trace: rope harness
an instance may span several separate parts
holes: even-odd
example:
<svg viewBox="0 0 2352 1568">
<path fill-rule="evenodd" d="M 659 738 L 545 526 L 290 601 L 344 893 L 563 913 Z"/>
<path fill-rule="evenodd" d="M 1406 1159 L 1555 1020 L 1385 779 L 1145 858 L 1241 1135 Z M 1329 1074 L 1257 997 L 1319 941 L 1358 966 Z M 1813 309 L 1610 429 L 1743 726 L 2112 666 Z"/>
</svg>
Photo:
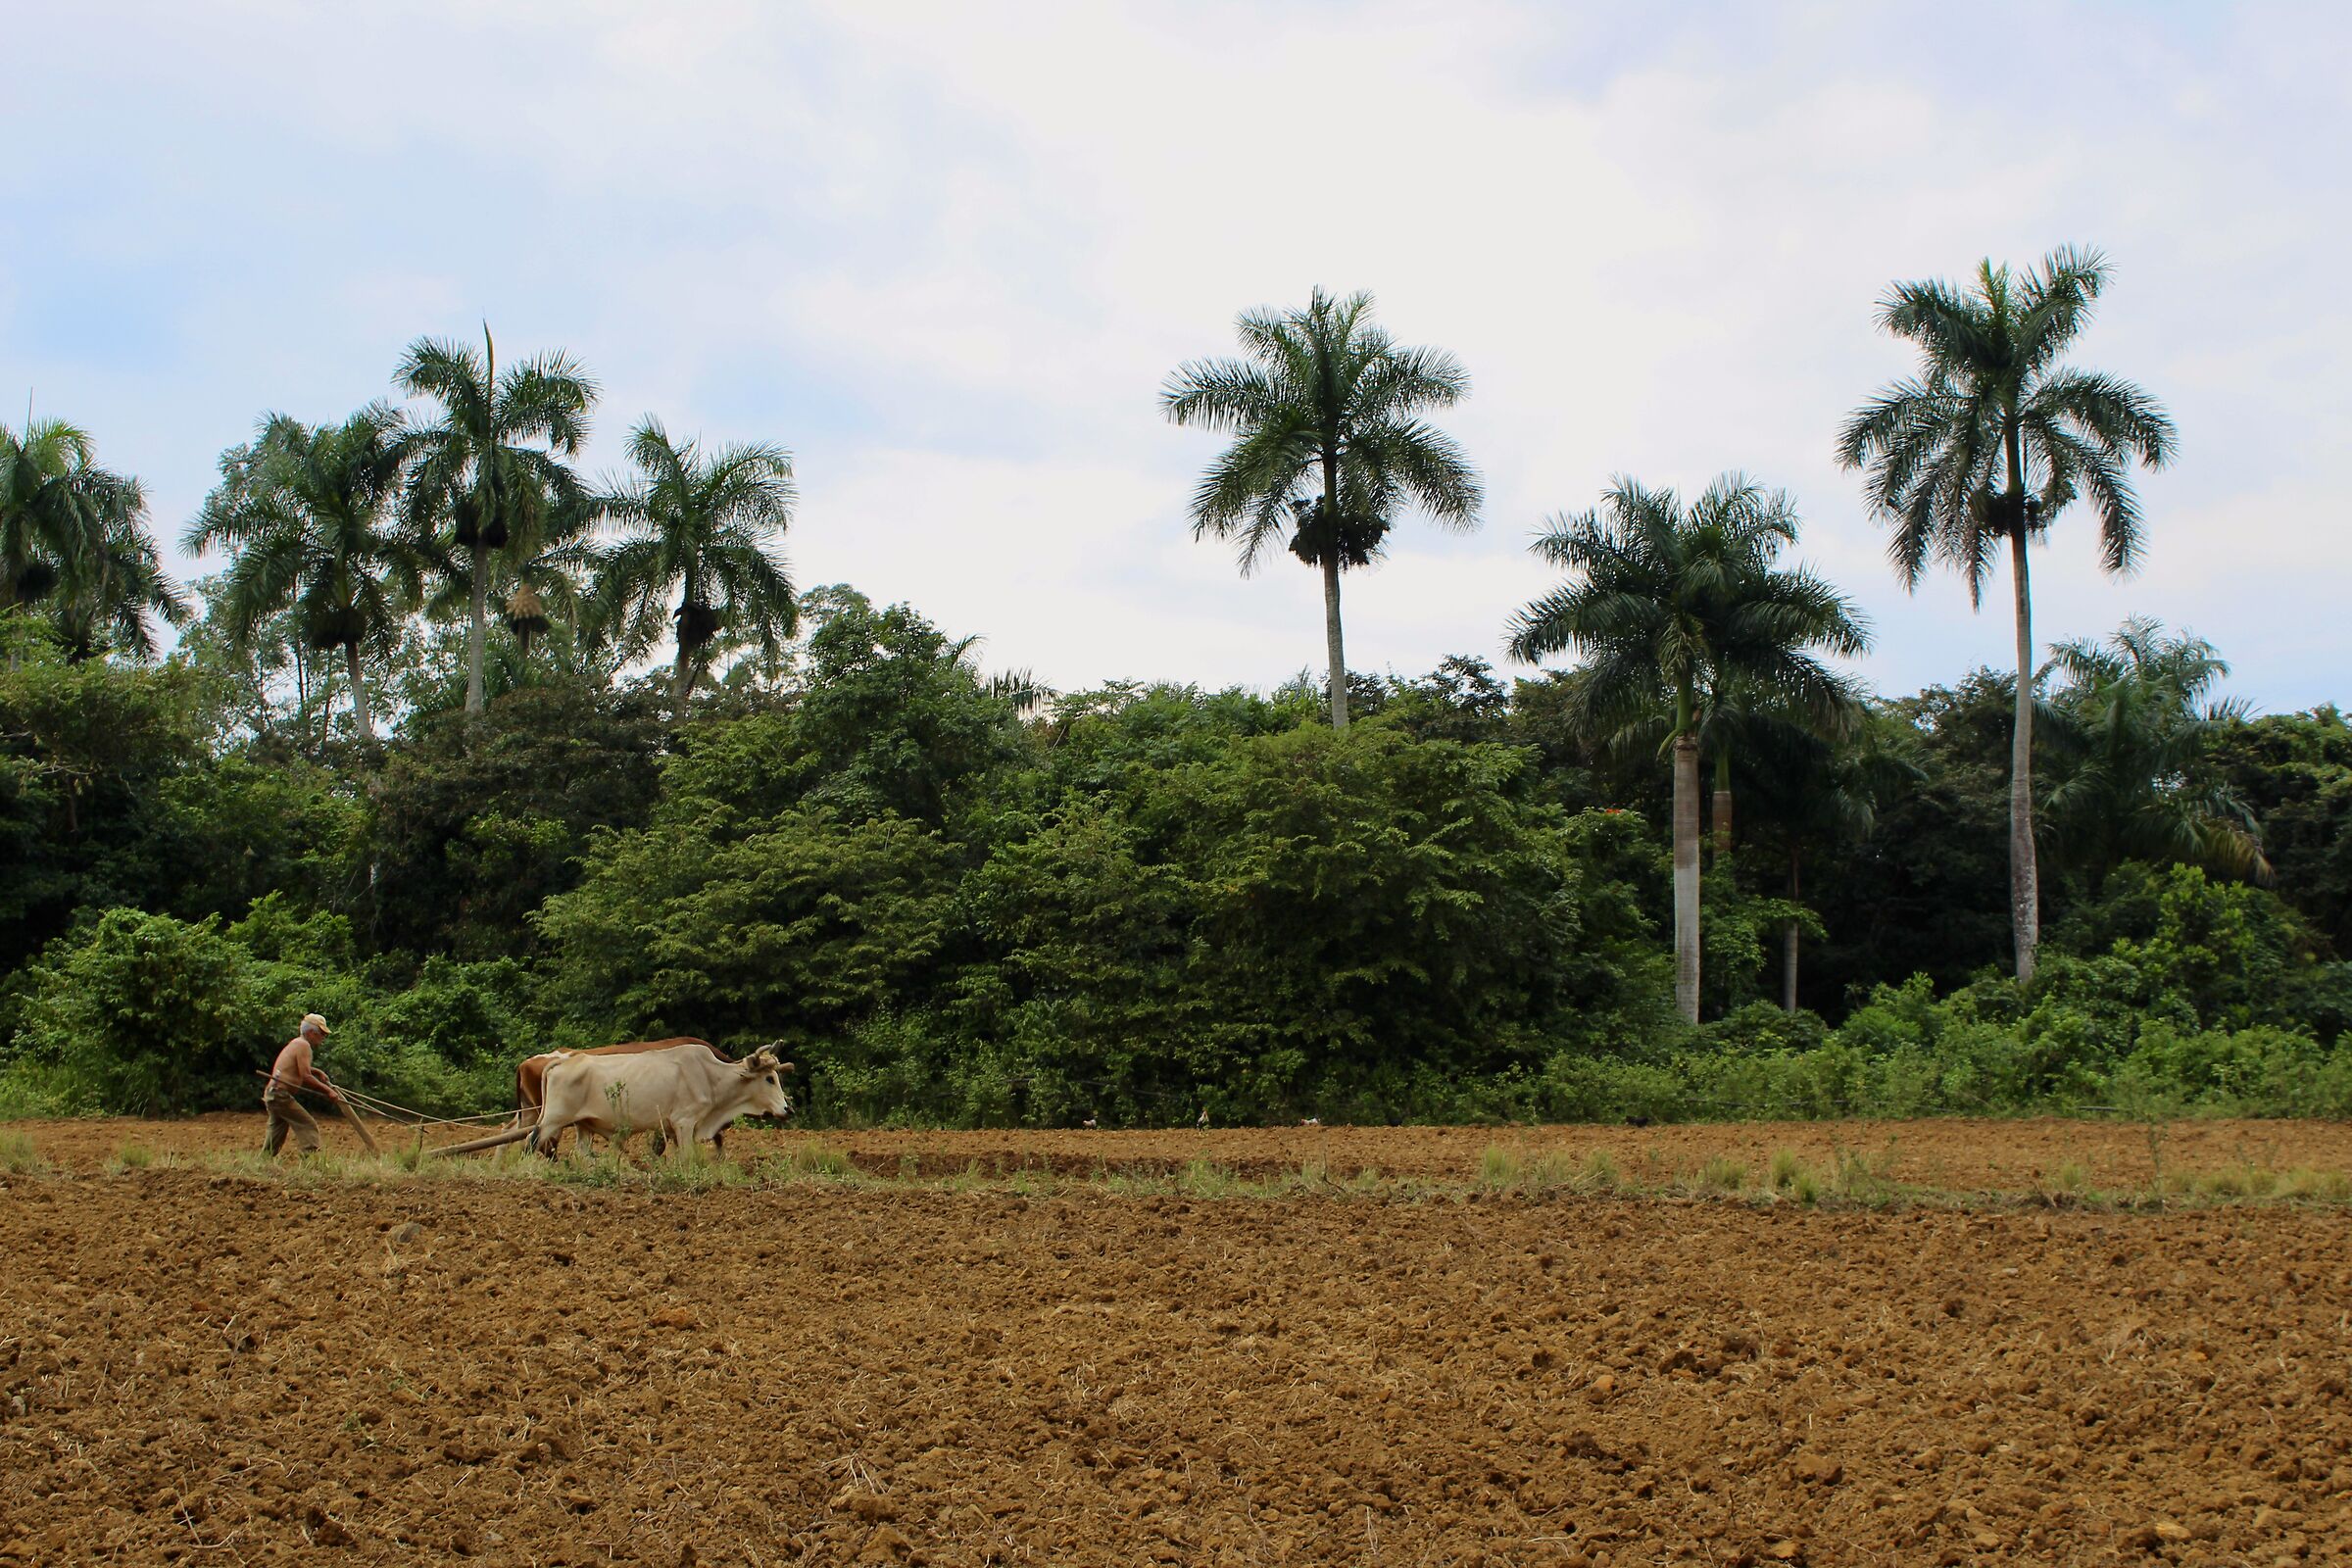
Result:
<svg viewBox="0 0 2352 1568">
<path fill-rule="evenodd" d="M 427 1150 L 423 1142 L 425 1129 L 436 1127 L 462 1127 L 513 1118 L 518 1112 L 504 1110 L 450 1116 L 434 1116 L 379 1098 L 339 1083 L 333 1087 L 342 1103 L 340 1108 L 373 1152 L 375 1148 L 357 1112 L 364 1111 L 382 1120 L 416 1129 L 416 1154 L 452 1152 L 458 1148 Z M 256 1070 L 256 1075 L 275 1086 L 279 1083 L 272 1071 Z M 306 1085 L 290 1087 L 288 1093 L 321 1093 Z"/>
</svg>

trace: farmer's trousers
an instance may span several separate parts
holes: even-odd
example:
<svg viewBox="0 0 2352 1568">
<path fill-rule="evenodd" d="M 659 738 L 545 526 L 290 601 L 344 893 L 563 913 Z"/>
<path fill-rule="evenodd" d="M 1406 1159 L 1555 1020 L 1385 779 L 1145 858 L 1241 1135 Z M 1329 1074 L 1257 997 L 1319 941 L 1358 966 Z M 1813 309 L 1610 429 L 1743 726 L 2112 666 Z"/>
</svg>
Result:
<svg viewBox="0 0 2352 1568">
<path fill-rule="evenodd" d="M 266 1154 L 275 1155 L 281 1149 L 289 1133 L 293 1133 L 298 1149 L 304 1152 L 315 1152 L 321 1147 L 318 1124 L 290 1092 L 273 1088 L 266 1093 L 264 1103 L 269 1118 L 265 1146 Z"/>
</svg>

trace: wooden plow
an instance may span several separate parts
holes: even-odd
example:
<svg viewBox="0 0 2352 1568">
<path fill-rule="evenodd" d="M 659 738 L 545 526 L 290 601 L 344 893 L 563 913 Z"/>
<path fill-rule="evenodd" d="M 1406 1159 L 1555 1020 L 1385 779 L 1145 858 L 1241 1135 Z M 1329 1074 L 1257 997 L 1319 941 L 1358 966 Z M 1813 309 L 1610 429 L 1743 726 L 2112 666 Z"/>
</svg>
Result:
<svg viewBox="0 0 2352 1568">
<path fill-rule="evenodd" d="M 535 1125 L 525 1125 L 508 1129 L 487 1137 L 471 1140 L 461 1144 L 431 1148 L 423 1151 L 426 1155 L 435 1157 L 456 1155 L 476 1152 L 511 1144 L 526 1139 L 535 1131 Z"/>
</svg>

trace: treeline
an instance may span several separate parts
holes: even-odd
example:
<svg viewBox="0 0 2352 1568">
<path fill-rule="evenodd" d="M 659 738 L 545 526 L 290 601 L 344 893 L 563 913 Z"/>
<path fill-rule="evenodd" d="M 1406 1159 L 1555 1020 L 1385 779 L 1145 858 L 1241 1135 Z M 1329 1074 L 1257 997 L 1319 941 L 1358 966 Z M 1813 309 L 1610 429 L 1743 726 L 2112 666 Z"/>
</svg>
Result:
<svg viewBox="0 0 2352 1568">
<path fill-rule="evenodd" d="M 75 661 L 21 627 L 0 689 L 7 751 L 0 817 L 5 1109 L 184 1110 L 250 1101 L 252 1071 L 304 1009 L 331 1017 L 334 1060 L 359 1084 L 421 1108 L 497 1104 L 517 1055 L 550 1046 L 696 1031 L 730 1045 L 788 1040 L 818 1119 L 1016 1123 L 1444 1119 L 1935 1112 L 2126 1103 L 2351 1111 L 2352 880 L 2352 732 L 2334 711 L 2256 719 L 2209 711 L 2165 683 L 2181 644 L 2139 627 L 2099 674 L 2054 673 L 2042 705 L 2047 736 L 2051 952 L 2029 987 L 1997 972 L 2009 934 L 2001 858 L 2009 684 L 1993 675 L 1871 707 L 1856 745 L 1826 764 L 1842 804 L 1824 807 L 1819 757 L 1742 750 L 1709 852 L 1704 1023 L 1689 1026 L 1674 1007 L 1665 787 L 1650 755 L 1594 742 L 1576 720 L 1576 673 L 1506 683 L 1469 658 L 1413 680 L 1351 678 L 1355 722 L 1336 732 L 1304 678 L 1272 693 L 1122 686 L 1052 698 L 979 673 L 968 648 L 912 612 L 834 588 L 807 596 L 803 636 L 766 671 L 741 666 L 674 717 L 665 674 L 615 684 L 496 659 L 483 713 L 415 710 L 381 746 L 318 726 L 296 692 L 256 704 L 241 667 L 202 640 L 161 665 Z M 2118 838 L 2117 822 L 2195 822 L 2226 798 L 2267 849 L 2268 886 Z M 1783 1007 L 1792 921 L 1801 946 L 1796 1011 Z"/>
<path fill-rule="evenodd" d="M 780 551 L 795 509 L 791 457 L 763 442 L 706 449 L 642 416 L 618 477 L 576 469 L 600 389 L 569 357 L 418 339 L 381 399 L 324 426 L 273 413 L 234 449 L 181 543 L 222 564 L 190 593 L 163 573 L 142 488 L 60 420 L 0 431 L 0 1108 L 182 1109 L 237 1102 L 288 1017 L 324 1011 L 353 1077 L 419 1107 L 491 1102 L 524 1052 L 667 1032 L 793 1046 L 820 1116 L 987 1122 L 1821 1113 L 2190 1102 L 2274 1111 L 2344 1109 L 2352 746 L 2334 710 L 2257 720 L 2216 695 L 2228 667 L 2209 644 L 2146 620 L 2044 650 L 2032 627 L 2028 547 L 2080 511 L 2117 572 L 2146 548 L 2132 472 L 2171 461 L 2178 437 L 2157 400 L 2129 381 L 2065 364 L 2109 274 L 2096 253 L 2058 250 L 2034 269 L 1892 286 L 1877 322 L 1917 349 L 1918 370 L 1868 399 L 1836 436 L 1907 584 L 1945 564 L 1979 596 L 2007 561 L 2022 668 L 1886 701 L 1839 671 L 1874 634 L 1849 598 L 1798 562 L 1795 501 L 1736 470 L 1691 495 L 1619 478 L 1591 510 L 1552 516 L 1533 548 L 1554 578 L 1496 629 L 1515 660 L 1575 666 L 1510 682 L 1470 657 L 1410 680 L 1348 673 L 1340 588 L 1408 518 L 1474 527 L 1485 496 L 1468 455 L 1431 420 L 1470 392 L 1450 354 L 1393 342 L 1361 294 L 1240 317 L 1242 358 L 1183 364 L 1160 390 L 1168 418 L 1223 437 L 1190 506 L 1196 534 L 1235 544 L 1244 571 L 1287 554 L 1322 578 L 1327 668 L 1267 695 L 1122 686 L 1069 694 L 973 666 L 972 643 L 843 587 L 797 593 Z"/>
</svg>

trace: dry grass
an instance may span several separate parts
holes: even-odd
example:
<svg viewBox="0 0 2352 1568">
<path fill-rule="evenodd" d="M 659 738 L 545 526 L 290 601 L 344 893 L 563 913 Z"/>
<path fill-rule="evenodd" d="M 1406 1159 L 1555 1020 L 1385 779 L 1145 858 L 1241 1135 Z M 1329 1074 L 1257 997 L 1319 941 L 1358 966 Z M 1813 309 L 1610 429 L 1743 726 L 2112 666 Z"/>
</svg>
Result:
<svg viewBox="0 0 2352 1568">
<path fill-rule="evenodd" d="M 1645 1158 L 1630 1174 L 1605 1151 L 1592 1151 L 1574 1165 L 1563 1152 L 1490 1145 L 1465 1177 L 1389 1174 L 1368 1166 L 1338 1179 L 1319 1157 L 1285 1170 L 1248 1174 L 1201 1156 L 1164 1172 L 1101 1168 L 1080 1174 L 1041 1167 L 991 1171 L 975 1160 L 956 1170 L 924 1173 L 903 1159 L 896 1174 L 862 1170 L 843 1150 L 813 1141 L 746 1164 L 701 1157 L 634 1159 L 611 1150 L 553 1161 L 511 1148 L 472 1157 L 419 1162 L 401 1151 L 380 1156 L 334 1152 L 272 1159 L 256 1151 L 184 1155 L 127 1143 L 117 1148 L 104 1168 L 114 1178 L 190 1167 L 309 1189 L 363 1185 L 532 1183 L 659 1192 L 700 1192 L 812 1184 L 891 1190 L 994 1193 L 1037 1199 L 1088 1195 L 1115 1198 L 1174 1197 L 1201 1200 L 1295 1199 L 1413 1202 L 1490 1198 L 1541 1202 L 1573 1199 L 1690 1197 L 1744 1203 L 1875 1208 L 1897 1206 L 1999 1208 L 2026 1204 L 2123 1209 L 2175 1205 L 2352 1203 L 2352 1172 L 2304 1166 L 2282 1170 L 2251 1160 L 2198 1171 L 2173 1167 L 2145 1186 L 2097 1192 L 2082 1164 L 2069 1160 L 2026 1190 L 1966 1192 L 1895 1180 L 1892 1146 L 1876 1154 L 1840 1148 L 1831 1167 L 1809 1166 L 1787 1149 L 1775 1151 L 1759 1177 L 1743 1160 L 1721 1154 L 1683 1169 Z M 23 1134 L 0 1133 L 0 1171 L 62 1178 Z"/>
</svg>

